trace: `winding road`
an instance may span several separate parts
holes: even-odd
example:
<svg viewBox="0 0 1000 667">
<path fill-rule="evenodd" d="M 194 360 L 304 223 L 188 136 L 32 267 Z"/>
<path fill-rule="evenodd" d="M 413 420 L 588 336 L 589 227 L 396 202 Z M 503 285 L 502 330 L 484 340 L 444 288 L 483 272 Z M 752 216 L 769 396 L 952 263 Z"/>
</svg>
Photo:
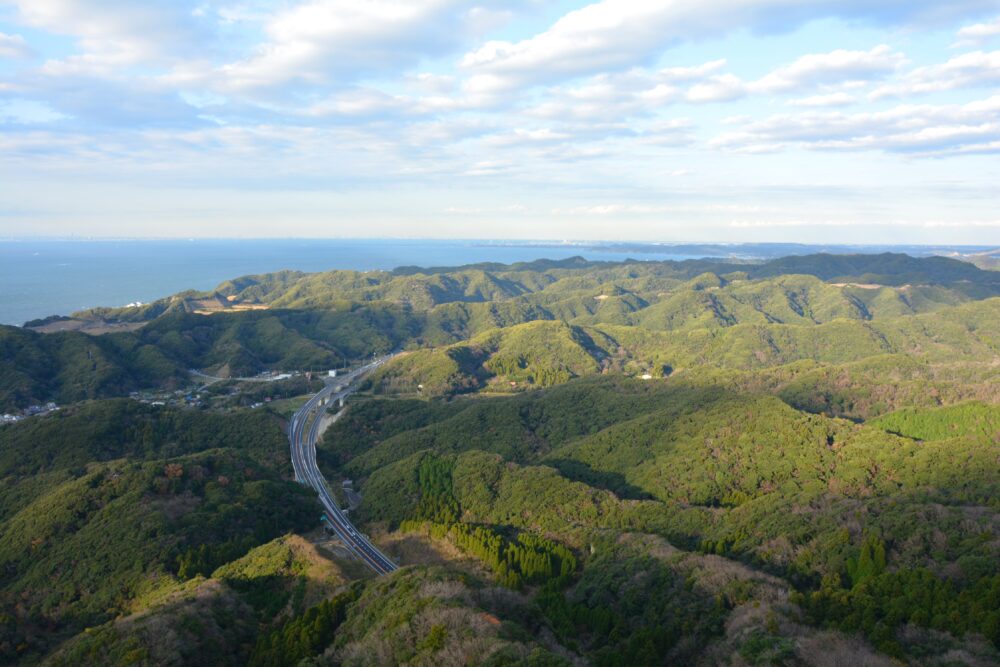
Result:
<svg viewBox="0 0 1000 667">
<path fill-rule="evenodd" d="M 356 390 L 355 381 L 384 363 L 392 357 L 386 356 L 356 370 L 336 378 L 330 378 L 326 387 L 314 396 L 292 417 L 289 429 L 291 455 L 296 481 L 306 484 L 315 490 L 326 512 L 325 519 L 334 532 L 352 552 L 378 574 L 387 574 L 399 568 L 394 562 L 381 552 L 362 534 L 353 526 L 332 496 L 316 462 L 316 448 L 321 420 L 329 404 L 340 401 Z"/>
</svg>

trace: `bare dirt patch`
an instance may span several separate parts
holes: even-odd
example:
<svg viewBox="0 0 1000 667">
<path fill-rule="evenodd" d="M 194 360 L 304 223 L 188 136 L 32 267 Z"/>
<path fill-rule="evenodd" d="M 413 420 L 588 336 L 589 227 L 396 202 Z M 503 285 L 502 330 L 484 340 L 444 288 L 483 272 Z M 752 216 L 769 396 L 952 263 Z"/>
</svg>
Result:
<svg viewBox="0 0 1000 667">
<path fill-rule="evenodd" d="M 68 319 L 53 322 L 37 327 L 27 327 L 32 331 L 48 334 L 70 331 L 76 331 L 95 336 L 109 333 L 134 331 L 144 326 L 146 322 L 109 322 L 97 320 Z"/>
<path fill-rule="evenodd" d="M 446 540 L 435 540 L 417 533 L 391 533 L 377 532 L 372 534 L 374 540 L 383 551 L 401 565 L 421 565 L 448 564 L 480 578 L 492 581 L 492 574 L 476 559 L 466 555 Z"/>
</svg>

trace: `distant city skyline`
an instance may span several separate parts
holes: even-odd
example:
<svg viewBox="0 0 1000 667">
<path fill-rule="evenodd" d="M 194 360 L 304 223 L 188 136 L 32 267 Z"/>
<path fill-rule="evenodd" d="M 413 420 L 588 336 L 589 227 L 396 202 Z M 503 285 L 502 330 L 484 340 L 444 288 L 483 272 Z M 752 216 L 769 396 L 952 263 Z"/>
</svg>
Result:
<svg viewBox="0 0 1000 667">
<path fill-rule="evenodd" d="M 289 1 L 237 0 L 0 0 L 0 237 L 338 237 L 1000 245 L 1000 0 L 858 2 L 854 0 L 606 0 L 594 3 L 536 0 Z"/>
</svg>

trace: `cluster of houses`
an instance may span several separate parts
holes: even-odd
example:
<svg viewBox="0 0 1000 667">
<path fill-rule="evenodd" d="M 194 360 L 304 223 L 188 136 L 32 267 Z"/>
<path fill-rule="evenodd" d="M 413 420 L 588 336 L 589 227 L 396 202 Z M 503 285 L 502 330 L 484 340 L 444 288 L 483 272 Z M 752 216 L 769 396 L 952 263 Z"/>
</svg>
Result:
<svg viewBox="0 0 1000 667">
<path fill-rule="evenodd" d="M 129 396 L 135 400 L 155 406 L 167 406 L 200 408 L 206 405 L 205 397 L 200 392 L 187 390 L 163 391 L 147 391 L 132 391 Z M 0 425 L 16 423 L 28 417 L 46 414 L 60 409 L 56 402 L 49 402 L 43 405 L 32 405 L 20 412 L 0 415 Z M 267 371 L 258 376 L 263 380 L 270 381 L 288 380 L 298 373 Z M 248 407 L 259 408 L 272 401 L 272 397 L 266 397 L 260 402 L 255 402 Z M 328 370 L 328 377 L 337 377 L 337 370 Z M 312 372 L 306 372 L 307 379 L 312 379 Z M 233 390 L 232 395 L 237 395 L 239 391 Z"/>
<path fill-rule="evenodd" d="M 188 392 L 183 390 L 178 390 L 171 392 L 132 392 L 129 398 L 148 404 L 156 406 L 177 406 L 200 407 L 204 404 L 200 394 Z"/>
<path fill-rule="evenodd" d="M 0 415 L 0 424 L 12 424 L 28 417 L 47 414 L 54 411 L 59 410 L 59 406 L 53 402 L 49 402 L 43 405 L 31 405 L 20 413 L 12 414 L 11 413 Z"/>
</svg>

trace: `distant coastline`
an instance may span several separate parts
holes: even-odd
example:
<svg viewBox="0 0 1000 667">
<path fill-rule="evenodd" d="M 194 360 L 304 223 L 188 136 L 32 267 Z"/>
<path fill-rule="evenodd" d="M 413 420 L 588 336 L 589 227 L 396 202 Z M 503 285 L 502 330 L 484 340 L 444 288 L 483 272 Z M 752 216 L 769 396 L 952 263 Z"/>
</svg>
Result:
<svg viewBox="0 0 1000 667">
<path fill-rule="evenodd" d="M 449 266 L 479 262 L 509 263 L 543 258 L 562 259 L 581 254 L 591 260 L 620 261 L 627 258 L 617 248 L 584 248 L 572 246 L 542 248 L 516 245 L 496 245 L 480 241 L 320 239 L 98 240 L 30 240 L 0 241 L 0 323 L 18 325 L 28 321 L 99 306 L 117 306 L 138 301 L 147 302 L 187 289 L 210 290 L 223 281 L 245 275 L 287 270 L 315 272 L 337 269 L 364 270 L 390 270 L 400 266 Z M 644 254 L 642 259 L 684 259 L 689 257 L 668 250 Z"/>
<path fill-rule="evenodd" d="M 965 256 L 994 250 L 989 246 L 878 246 L 848 245 L 675 243 L 560 241 L 364 239 L 200 239 L 192 240 L 21 239 L 0 241 L 0 323 L 20 325 L 27 321 L 97 307 L 149 301 L 187 289 L 210 290 L 223 281 L 244 275 L 272 272 L 285 269 L 314 272 L 336 269 L 367 270 L 389 270 L 403 266 L 438 267 L 480 262 L 508 263 L 541 259 L 563 259 L 578 255 L 596 261 L 651 260 L 679 260 L 715 257 L 753 261 L 781 256 L 820 252 L 851 253 L 903 252 L 917 256 L 935 255 Z"/>
</svg>

